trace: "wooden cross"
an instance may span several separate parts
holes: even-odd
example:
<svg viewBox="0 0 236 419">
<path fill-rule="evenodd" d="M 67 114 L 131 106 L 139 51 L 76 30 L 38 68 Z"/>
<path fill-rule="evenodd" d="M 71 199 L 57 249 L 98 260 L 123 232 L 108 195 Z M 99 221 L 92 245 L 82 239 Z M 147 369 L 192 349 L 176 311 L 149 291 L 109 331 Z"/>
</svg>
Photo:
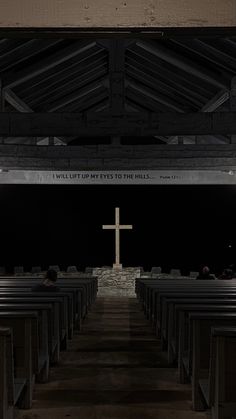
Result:
<svg viewBox="0 0 236 419">
<path fill-rule="evenodd" d="M 116 269 L 120 269 L 122 268 L 122 264 L 120 264 L 120 230 L 123 229 L 131 229 L 134 227 L 131 225 L 120 225 L 120 208 L 115 208 L 115 225 L 103 225 L 102 228 L 105 229 L 114 229 L 116 234 L 115 235 L 115 253 L 116 257 L 115 262 L 113 265 L 113 268 Z"/>
</svg>

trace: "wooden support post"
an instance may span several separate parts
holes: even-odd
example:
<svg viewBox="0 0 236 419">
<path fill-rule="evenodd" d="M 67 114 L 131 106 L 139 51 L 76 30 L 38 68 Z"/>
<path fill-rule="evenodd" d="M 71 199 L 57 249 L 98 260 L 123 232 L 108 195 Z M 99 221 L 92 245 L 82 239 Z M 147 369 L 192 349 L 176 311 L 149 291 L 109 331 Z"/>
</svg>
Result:
<svg viewBox="0 0 236 419">
<path fill-rule="evenodd" d="M 230 111 L 236 111 L 236 77 L 233 77 L 233 78 L 231 82 L 230 101 Z M 236 143 L 236 134 L 235 134 L 231 136 L 231 143 Z"/>
<path fill-rule="evenodd" d="M 4 93 L 2 80 L 0 78 L 0 112 L 4 112 L 5 108 L 5 93 Z M 1 144 L 4 143 L 4 139 L 1 135 L 0 137 L 0 142 Z"/>
<path fill-rule="evenodd" d="M 109 68 L 110 72 L 109 76 L 110 82 L 110 103 L 111 111 L 112 115 L 119 115 L 124 113 L 125 99 L 125 77 L 124 73 L 125 69 L 125 40 L 111 40 L 109 43 Z"/>
</svg>

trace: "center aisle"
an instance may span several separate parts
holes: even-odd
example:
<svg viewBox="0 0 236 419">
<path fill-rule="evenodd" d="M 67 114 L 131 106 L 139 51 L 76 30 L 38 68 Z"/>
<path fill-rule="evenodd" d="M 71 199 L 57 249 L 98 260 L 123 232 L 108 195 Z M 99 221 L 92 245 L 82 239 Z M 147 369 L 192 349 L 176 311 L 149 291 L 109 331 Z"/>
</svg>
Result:
<svg viewBox="0 0 236 419">
<path fill-rule="evenodd" d="M 198 418 L 203 419 L 210 418 L 205 412 L 191 412 L 191 386 L 178 384 L 176 368 L 171 368 L 167 366 L 165 355 L 161 352 L 160 345 L 135 298 L 98 298 L 82 327 L 82 332 L 78 333 L 70 344 L 68 351 L 61 353 L 60 365 L 50 370 L 50 382 L 46 384 L 37 384 L 34 396 L 33 410 L 27 411 L 20 411 L 16 414 L 16 418 L 27 419 L 60 419 L 68 417 L 75 419 L 190 419 Z"/>
</svg>

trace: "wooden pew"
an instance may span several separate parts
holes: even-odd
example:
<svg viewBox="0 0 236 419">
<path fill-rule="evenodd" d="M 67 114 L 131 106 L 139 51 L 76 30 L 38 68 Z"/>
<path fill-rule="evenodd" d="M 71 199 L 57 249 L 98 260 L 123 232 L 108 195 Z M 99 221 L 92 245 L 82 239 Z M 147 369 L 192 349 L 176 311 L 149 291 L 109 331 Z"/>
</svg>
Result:
<svg viewBox="0 0 236 419">
<path fill-rule="evenodd" d="M 71 292 L 66 293 L 62 292 L 57 293 L 47 292 L 49 293 L 43 292 L 32 292 L 30 288 L 26 288 L 20 285 L 18 287 L 14 284 L 10 284 L 10 286 L 4 288 L 0 286 L 0 296 L 16 296 L 23 298 L 27 298 L 27 297 L 31 298 L 35 296 L 44 298 L 48 298 L 52 297 L 57 298 L 60 303 L 60 338 L 60 350 L 66 350 L 68 343 L 68 339 L 73 332 L 73 300 Z"/>
<path fill-rule="evenodd" d="M 0 327 L 9 328 L 12 330 L 13 342 L 13 356 L 9 351 L 10 358 L 12 361 L 6 362 L 10 369 L 6 371 L 7 375 L 9 378 L 9 389 L 8 400 L 9 406 L 12 410 L 14 404 L 17 400 L 17 395 L 20 396 L 19 403 L 19 407 L 27 409 L 32 407 L 32 396 L 35 377 L 36 372 L 33 367 L 32 356 L 32 349 L 35 345 L 35 335 L 32 337 L 32 330 L 38 328 L 38 316 L 37 312 L 25 312 L 0 312 Z M 18 386 L 13 394 L 13 385 L 15 381 Z M 14 358 L 14 372 L 12 372 L 11 366 L 13 361 Z M 2 381 L 2 369 L 0 375 Z"/>
<path fill-rule="evenodd" d="M 64 306 L 66 307 L 61 307 L 60 311 L 61 319 L 61 323 L 62 327 L 60 328 L 61 332 L 60 340 L 61 342 L 60 349 L 67 349 L 67 339 L 72 338 L 73 334 L 74 325 L 80 328 L 80 322 L 82 314 L 80 297 L 81 289 L 81 279 L 79 285 L 75 279 L 71 280 L 66 280 L 61 292 L 56 293 L 56 297 L 53 293 L 53 297 L 57 298 L 62 297 L 64 300 Z M 20 278 L 11 278 L 6 280 L 6 278 L 2 278 L 0 282 L 0 297 L 2 292 L 5 295 L 13 291 L 13 293 L 21 292 L 20 298 L 23 297 L 22 291 L 24 293 L 24 299 L 27 295 L 31 298 L 34 296 L 45 298 L 43 297 L 52 298 L 52 293 L 38 293 L 31 293 L 31 287 L 35 284 L 34 280 L 32 283 L 28 277 L 27 281 L 21 281 Z M 88 281 L 87 280 L 82 282 L 82 289 L 84 292 L 83 282 L 89 282 L 92 294 L 91 295 L 92 300 L 91 301 L 95 298 L 97 289 L 97 280 Z M 77 313 L 76 314 L 74 308 L 75 306 L 74 301 L 76 300 Z M 57 359 L 58 357 L 58 349 L 57 351 Z M 85 306 L 85 311 L 87 308 Z M 78 317 L 75 315 L 78 314 Z"/>
<path fill-rule="evenodd" d="M 183 361 L 185 357 L 186 352 L 191 352 L 190 343 L 191 343 L 192 333 L 191 325 L 189 323 L 189 316 L 191 312 L 197 313 L 201 314 L 202 312 L 210 314 L 211 313 L 219 313 L 219 315 L 229 313 L 236 314 L 236 304 L 225 304 L 222 300 L 220 305 L 207 305 L 203 302 L 196 305 L 196 304 L 191 305 L 191 303 L 184 305 L 175 305 L 175 316 L 179 318 L 176 321 L 176 338 L 175 342 L 176 348 L 176 356 L 178 360 L 178 364 L 179 372 L 180 382 L 185 382 L 186 378 Z M 191 356 L 187 355 L 189 364 L 191 364 Z M 173 346 L 173 340 L 172 342 L 172 348 Z"/>
<path fill-rule="evenodd" d="M 179 373 L 181 382 L 185 382 L 187 378 L 192 378 L 193 409 L 198 410 L 202 409 L 202 394 L 200 400 L 199 393 L 199 382 L 202 389 L 204 388 L 204 379 L 210 360 L 209 350 L 210 344 L 210 332 L 211 326 L 221 325 L 228 326 L 236 326 L 236 280 L 227 281 L 211 280 L 210 284 L 206 281 L 167 281 L 164 285 L 163 281 L 137 280 L 137 293 L 145 311 L 147 316 L 155 319 L 159 329 L 162 333 L 162 338 L 167 341 L 168 345 L 171 340 L 173 331 L 178 334 L 178 324 L 180 325 L 179 334 L 178 353 Z M 228 406 L 228 410 L 236 400 L 236 396 Z M 231 379 L 230 389 L 231 393 L 234 385 Z M 176 323 L 172 320 L 177 318 Z M 228 418 L 232 416 L 224 416 Z"/>
<path fill-rule="evenodd" d="M 37 323 L 32 323 L 32 356 L 33 368 L 37 381 L 42 382 L 48 382 L 49 366 L 49 356 L 48 333 L 48 312 L 46 311 L 51 308 L 44 305 L 34 304 L 28 305 L 0 304 L 0 325 L 4 325 L 5 319 L 3 318 L 5 313 L 11 313 L 15 315 L 28 312 L 37 312 Z M 13 332 L 13 338 L 15 337 Z"/>
<path fill-rule="evenodd" d="M 82 317 L 88 310 L 88 305 L 84 306 L 82 310 L 81 305 L 81 296 L 80 294 L 81 290 L 81 286 L 80 288 L 73 284 L 69 283 L 62 287 L 61 286 L 61 291 L 55 293 L 58 295 L 67 294 L 70 299 L 67 304 L 68 312 L 67 316 L 68 322 L 68 337 L 70 340 L 73 336 L 74 326 L 80 329 L 80 322 Z M 33 280 L 29 279 L 25 280 L 19 280 L 15 278 L 11 278 L 7 280 L 0 280 L 0 290 L 3 288 L 23 288 L 26 290 L 32 291 L 33 286 L 34 286 L 41 282 L 37 279 Z M 37 291 L 37 295 L 41 292 Z M 45 292 L 43 290 L 42 296 Z M 52 292 L 50 290 L 50 295 Z"/>
<path fill-rule="evenodd" d="M 178 319 L 179 315 L 178 314 L 179 310 L 190 311 L 207 310 L 208 307 L 214 309 L 214 308 L 222 310 L 221 306 L 236 306 L 236 299 L 204 298 L 191 298 L 185 299 L 179 298 L 175 299 L 171 298 L 166 298 L 165 302 L 168 320 L 167 324 L 162 326 L 162 341 L 165 341 L 162 344 L 163 348 L 167 347 L 168 355 L 168 361 L 170 364 L 177 360 L 178 356 L 179 329 Z M 163 323 L 164 321 L 164 317 L 162 317 Z"/>
<path fill-rule="evenodd" d="M 179 322 L 180 326 L 179 333 L 179 341 L 180 345 L 179 348 L 178 369 L 180 382 L 184 383 L 192 379 L 193 402 L 193 406 L 197 411 L 196 395 L 196 391 L 199 379 L 201 378 L 205 378 L 204 374 L 206 369 L 209 364 L 210 354 L 210 335 L 211 327 L 218 326 L 234 326 L 236 321 L 236 312 L 226 311 L 229 309 L 226 307 L 224 312 L 211 311 L 205 312 L 202 311 L 198 312 L 187 312 L 188 321 L 186 323 L 186 313 L 180 310 L 180 317 Z M 198 355 L 198 349 L 202 355 L 200 359 Z"/>
<path fill-rule="evenodd" d="M 59 277 L 57 282 L 58 286 L 62 288 L 69 287 L 81 292 L 81 301 L 82 305 L 80 306 L 82 310 L 82 317 L 85 317 L 91 305 L 95 300 L 97 292 L 98 286 L 97 277 L 86 277 L 88 276 L 82 277 L 80 276 L 79 278 L 73 277 L 74 278 L 68 277 L 63 278 Z M 10 282 L 11 281 L 31 281 L 35 284 L 39 283 L 43 280 L 38 278 L 38 276 L 34 276 L 30 275 L 31 276 L 21 276 L 17 277 L 5 276 L 0 276 L 0 283 L 6 281 Z"/>
<path fill-rule="evenodd" d="M 189 287 L 199 288 L 208 286 L 212 289 L 214 284 L 214 288 L 219 288 L 232 287 L 236 287 L 236 280 L 232 280 L 224 281 L 215 279 L 213 283 L 212 280 L 202 280 L 186 279 L 175 281 L 177 280 L 142 280 L 140 279 L 135 281 L 138 287 L 139 285 L 139 291 L 138 296 L 143 306 L 144 311 L 149 319 L 150 317 L 151 319 L 153 307 L 155 307 L 156 301 L 155 301 L 158 296 L 160 290 L 178 289 L 183 291 L 184 289 L 189 290 Z"/>
<path fill-rule="evenodd" d="M 61 349 L 66 349 L 67 345 L 67 339 L 73 337 L 73 333 L 74 325 L 80 328 L 80 323 L 82 315 L 81 305 L 80 296 L 81 288 L 81 284 L 75 284 L 78 282 L 73 279 L 72 281 L 65 281 L 65 286 L 63 286 L 61 291 L 55 294 L 62 296 L 69 297 L 70 301 L 67 302 L 67 306 L 68 314 L 66 314 L 68 321 L 68 327 L 64 327 L 64 338 L 61 344 Z M 11 278 L 6 280 L 6 278 L 2 278 L 0 282 L 0 291 L 13 290 L 21 289 L 22 291 L 27 292 L 31 291 L 32 286 L 36 284 L 38 280 L 32 282 L 29 278 L 23 281 L 15 278 Z M 92 280 L 93 288 L 92 286 L 93 293 L 93 298 L 94 300 L 97 288 L 97 280 Z M 37 295 L 46 295 L 45 292 L 41 293 L 37 292 Z M 74 307 L 76 307 L 79 312 L 75 312 Z M 88 306 L 84 307 L 87 313 Z M 65 320 L 62 319 L 65 324 Z M 48 294 L 51 295 L 51 292 Z M 71 300 L 72 298 L 73 302 Z"/>
<path fill-rule="evenodd" d="M 162 319 L 163 315 L 165 320 L 164 324 L 168 322 L 168 316 L 166 319 L 165 305 L 163 309 L 163 302 L 167 298 L 171 297 L 188 298 L 194 298 L 197 294 L 203 298 L 214 298 L 217 296 L 220 298 L 229 298 L 229 293 L 232 298 L 236 298 L 236 281 L 229 280 L 231 281 L 209 280 L 201 280 L 197 281 L 193 280 L 174 281 L 164 280 L 166 281 L 158 280 L 153 281 L 147 280 L 141 280 L 137 281 L 143 285 L 143 304 L 147 315 L 151 320 L 153 324 L 157 329 L 157 335 L 161 337 L 161 328 L 163 324 Z M 214 287 L 211 285 L 214 284 Z"/>
<path fill-rule="evenodd" d="M 236 379 L 236 359 L 235 355 L 236 351 L 236 328 L 222 327 L 213 327 L 211 330 L 210 364 L 209 367 L 207 379 L 200 379 L 198 388 L 200 401 L 202 400 L 206 407 L 211 409 L 213 419 L 227 419 L 236 416 L 236 389 L 235 385 Z"/>
<path fill-rule="evenodd" d="M 49 330 L 51 311 L 51 305 L 33 303 L 29 304 L 12 304 L 6 303 L 0 303 L 0 313 L 5 311 L 13 312 L 30 311 L 34 311 L 38 313 L 38 330 L 32 330 L 32 334 L 37 334 L 36 339 L 38 343 L 37 347 L 33 347 L 34 351 L 32 356 L 33 362 L 37 371 L 36 376 L 37 381 L 44 382 L 48 382 L 50 350 L 49 345 L 49 337 L 50 335 Z"/>
<path fill-rule="evenodd" d="M 236 299 L 236 290 L 230 288 L 224 289 L 223 292 L 216 289 L 209 290 L 207 287 L 206 291 L 203 287 L 203 291 L 193 290 L 190 292 L 159 292 L 159 311 L 155 315 L 155 320 L 154 324 L 157 330 L 157 334 L 165 341 L 168 337 L 169 321 L 171 319 L 170 326 L 172 321 L 172 315 L 174 315 L 174 308 L 175 304 L 181 304 L 183 299 L 185 304 L 194 302 L 194 300 L 198 300 L 204 304 L 206 300 L 211 304 L 213 304 L 215 299 L 216 300 L 223 304 L 224 302 L 228 305 L 228 301 Z"/>
<path fill-rule="evenodd" d="M 2 304 L 9 305 L 13 304 L 17 307 L 19 305 L 24 305 L 24 307 L 34 304 L 39 304 L 46 308 L 48 313 L 48 333 L 49 345 L 50 363 L 58 363 L 59 359 L 60 345 L 60 314 L 59 316 L 60 304 L 57 298 L 52 297 L 48 298 L 35 296 L 29 296 L 28 294 L 25 296 L 21 294 L 21 296 L 17 293 L 13 296 L 9 296 L 9 294 L 4 293 L 4 297 L 0 292 L 0 305 Z"/>
<path fill-rule="evenodd" d="M 157 305 L 154 314 L 154 323 L 156 326 L 156 330 L 157 336 L 161 337 L 161 327 L 163 323 L 162 316 L 167 317 L 166 313 L 163 309 L 164 301 L 165 303 L 166 298 L 187 298 L 185 299 L 199 298 L 206 299 L 204 298 L 212 299 L 219 298 L 221 299 L 236 298 L 236 288 L 232 287 L 229 288 L 227 287 L 221 289 L 216 287 L 210 287 L 210 288 L 202 286 L 201 288 L 190 288 L 189 291 L 185 288 L 184 290 L 179 289 L 174 291 L 166 290 L 159 291 L 157 301 Z"/>
<path fill-rule="evenodd" d="M 32 399 L 32 393 L 35 376 L 39 379 L 44 380 L 48 376 L 49 356 L 51 360 L 59 360 L 59 345 L 53 345 L 53 340 L 61 333 L 60 339 L 63 343 L 63 327 L 66 336 L 68 338 L 70 327 L 73 335 L 73 327 L 75 319 L 80 323 L 80 319 L 87 311 L 96 297 L 97 289 L 97 280 L 73 282 L 69 281 L 59 285 L 63 290 L 56 295 L 51 293 L 35 293 L 31 291 L 31 286 L 36 282 L 19 283 L 19 277 L 9 280 L 3 277 L 0 282 L 0 326 L 11 326 L 13 333 L 14 358 L 15 366 L 15 377 L 11 377 L 14 381 L 15 391 L 8 389 L 11 396 L 6 399 L 6 388 L 5 383 L 8 376 L 5 373 L 12 371 L 11 367 L 5 362 L 7 354 L 9 355 L 11 351 L 6 351 L 6 342 L 12 339 L 11 329 L 4 329 L 3 335 L 0 339 L 1 362 L 4 367 L 0 373 L 2 401 L 2 406 L 0 403 L 0 419 L 9 418 L 12 413 L 13 407 L 18 401 L 20 407 L 27 408 L 31 407 Z M 61 343 L 61 348 L 65 350 L 66 344 Z M 76 301 L 76 310 L 75 312 L 73 302 Z M 40 367 L 44 365 L 44 370 Z M 74 315 L 79 314 L 78 318 Z M 83 298 L 83 304 L 80 303 Z M 40 329 L 43 333 L 39 333 Z M 42 359 L 46 359 L 45 363 Z"/>
<path fill-rule="evenodd" d="M 18 404 L 19 406 L 23 403 L 24 407 L 24 392 L 26 385 L 26 378 L 16 378 L 14 375 L 13 345 L 12 329 L 8 328 L 4 328 L 0 327 L 0 419 L 9 419 L 13 418 L 13 410 L 14 406 Z"/>
<path fill-rule="evenodd" d="M 236 321 L 236 315 L 227 313 L 222 314 L 216 313 L 193 313 L 189 315 L 192 326 L 192 335 L 191 339 L 192 343 L 192 388 L 193 410 L 204 410 L 205 407 L 199 392 L 199 381 L 206 378 L 210 367 L 211 341 L 211 328 L 220 326 L 229 327 L 235 327 Z M 227 390 L 232 395 L 233 391 L 235 395 L 235 392 L 232 388 L 232 380 L 231 385 Z M 234 364 L 234 359 L 229 360 L 227 372 L 229 372 L 229 365 L 232 360 L 232 367 Z M 221 358 L 220 362 L 224 363 L 225 359 Z M 223 371 L 224 366 L 222 366 Z"/>
</svg>

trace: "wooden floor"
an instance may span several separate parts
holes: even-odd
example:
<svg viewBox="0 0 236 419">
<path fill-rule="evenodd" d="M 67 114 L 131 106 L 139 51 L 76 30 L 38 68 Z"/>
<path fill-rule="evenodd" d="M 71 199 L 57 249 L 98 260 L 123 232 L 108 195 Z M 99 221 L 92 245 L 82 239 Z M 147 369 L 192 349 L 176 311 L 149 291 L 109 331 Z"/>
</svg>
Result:
<svg viewBox="0 0 236 419">
<path fill-rule="evenodd" d="M 69 417 L 75 419 L 192 419 L 196 418 L 203 419 L 210 418 L 206 412 L 192 412 L 191 407 L 191 386 L 178 384 L 177 375 L 177 369 L 168 367 L 166 363 L 166 358 L 160 349 L 160 345 L 144 316 L 136 299 L 130 298 L 98 298 L 83 326 L 82 332 L 76 335 L 69 346 L 69 350 L 61 354 L 60 365 L 51 369 L 50 382 L 46 384 L 37 384 L 34 395 L 33 409 L 29 411 L 17 411 L 14 417 L 24 419 L 60 419 Z"/>
</svg>

